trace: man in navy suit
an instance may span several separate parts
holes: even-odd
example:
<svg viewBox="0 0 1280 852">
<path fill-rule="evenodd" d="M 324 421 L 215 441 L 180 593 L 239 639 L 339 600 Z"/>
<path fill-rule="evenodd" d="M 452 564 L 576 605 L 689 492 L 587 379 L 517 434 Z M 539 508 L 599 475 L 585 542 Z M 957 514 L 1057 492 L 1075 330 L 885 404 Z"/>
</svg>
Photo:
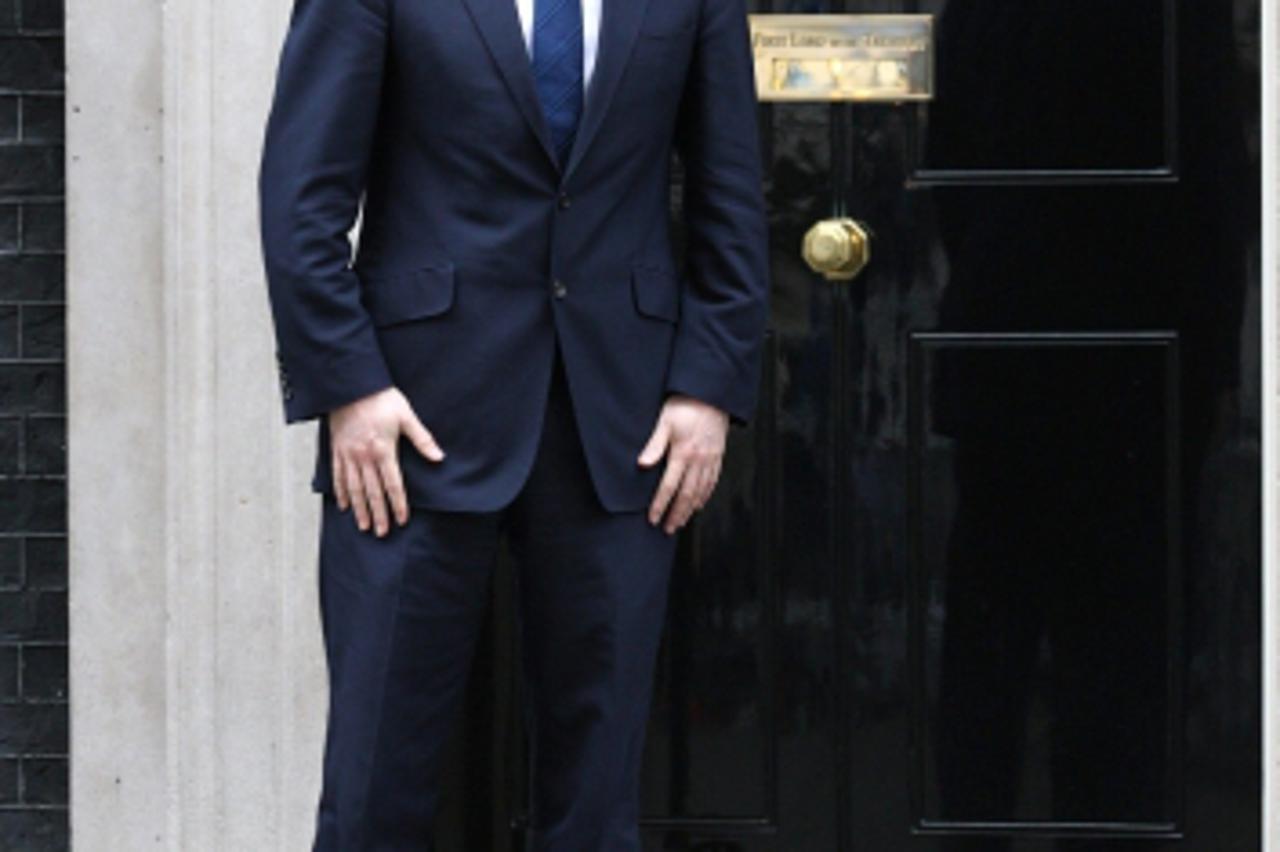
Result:
<svg viewBox="0 0 1280 852">
<path fill-rule="evenodd" d="M 530 849 L 581 852 L 638 850 L 638 768 L 677 532 L 710 497 L 718 477 L 728 428 L 753 416 L 767 309 L 767 239 L 752 64 L 743 0 L 295 0 L 265 135 L 259 178 L 262 241 L 286 423 L 319 420 L 313 490 L 323 495 L 319 592 L 331 692 L 315 850 L 430 849 L 443 746 L 467 675 L 500 536 L 506 536 L 517 562 L 518 608 L 532 758 Z M 685 251 L 677 263 L 668 219 L 672 154 L 682 160 Z M 347 239 L 360 210 L 358 249 Z"/>
</svg>

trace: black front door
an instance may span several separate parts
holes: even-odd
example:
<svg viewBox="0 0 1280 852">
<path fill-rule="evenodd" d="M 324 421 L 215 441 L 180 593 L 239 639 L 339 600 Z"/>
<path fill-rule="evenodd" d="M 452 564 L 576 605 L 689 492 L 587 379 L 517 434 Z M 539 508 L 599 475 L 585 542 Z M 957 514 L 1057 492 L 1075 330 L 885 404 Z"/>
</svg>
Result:
<svg viewBox="0 0 1280 852">
<path fill-rule="evenodd" d="M 1260 848 L 1259 212 L 1259 0 L 800 0 L 754 3 L 756 13 L 933 14 L 936 40 L 936 97 L 926 104 L 761 103 L 772 236 L 773 307 L 760 412 L 750 429 L 735 431 L 718 494 L 683 537 L 647 743 L 643 793 L 647 848 L 763 852 L 927 852 L 934 850 L 1256 850 Z M 489 642 L 479 655 L 441 819 L 441 849 L 521 849 L 525 789 L 509 583 L 500 579 Z M 805 265 L 800 244 L 815 222 L 854 219 L 869 233 L 871 261 L 858 278 L 832 282 Z"/>
<path fill-rule="evenodd" d="M 752 3 L 754 12 L 935 14 L 936 98 L 928 104 L 761 103 L 772 225 L 773 307 L 762 408 L 754 428 L 737 436 L 717 500 L 698 521 L 679 563 L 643 782 L 651 849 L 840 850 L 1259 849 L 1260 652 L 1257 3 L 1246 0 L 940 0 L 918 3 L 850 2 Z M 828 281 L 804 264 L 800 242 L 818 220 L 852 217 L 870 233 L 871 264 L 853 281 Z"/>
</svg>

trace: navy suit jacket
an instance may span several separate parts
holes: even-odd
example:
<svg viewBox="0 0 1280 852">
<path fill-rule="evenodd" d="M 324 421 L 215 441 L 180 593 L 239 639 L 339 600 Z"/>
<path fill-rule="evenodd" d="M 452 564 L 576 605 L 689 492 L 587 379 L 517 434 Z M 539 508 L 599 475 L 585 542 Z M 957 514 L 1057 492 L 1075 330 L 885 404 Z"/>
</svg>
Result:
<svg viewBox="0 0 1280 852">
<path fill-rule="evenodd" d="M 399 387 L 448 456 L 429 463 L 402 437 L 398 452 L 411 505 L 448 510 L 493 511 L 514 497 L 534 459 L 555 342 L 559 341 L 592 481 L 609 511 L 641 510 L 651 500 L 662 466 L 643 470 L 636 463 L 668 393 L 687 394 L 720 407 L 737 426 L 751 419 L 756 402 L 768 297 L 767 236 L 751 54 L 743 0 L 604 0 L 597 59 L 571 155 L 562 169 L 554 156 L 513 0 L 295 0 L 265 130 L 258 182 L 261 235 L 286 423 L 319 419 L 313 491 L 332 489 L 327 411 L 388 386 Z M 670 170 L 674 151 L 684 168 L 683 212 L 687 241 L 678 263 L 671 231 Z M 355 253 L 347 236 L 359 211 L 362 219 Z"/>
</svg>

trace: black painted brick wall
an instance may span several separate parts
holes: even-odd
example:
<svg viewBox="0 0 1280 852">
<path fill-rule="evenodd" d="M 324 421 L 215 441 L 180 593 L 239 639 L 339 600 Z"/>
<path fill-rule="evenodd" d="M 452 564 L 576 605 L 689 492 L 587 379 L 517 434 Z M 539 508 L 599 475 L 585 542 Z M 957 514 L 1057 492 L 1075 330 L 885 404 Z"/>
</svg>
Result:
<svg viewBox="0 0 1280 852">
<path fill-rule="evenodd" d="M 64 319 L 63 12 L 61 0 L 0 0 L 0 851 L 68 849 L 68 739 Z"/>
</svg>

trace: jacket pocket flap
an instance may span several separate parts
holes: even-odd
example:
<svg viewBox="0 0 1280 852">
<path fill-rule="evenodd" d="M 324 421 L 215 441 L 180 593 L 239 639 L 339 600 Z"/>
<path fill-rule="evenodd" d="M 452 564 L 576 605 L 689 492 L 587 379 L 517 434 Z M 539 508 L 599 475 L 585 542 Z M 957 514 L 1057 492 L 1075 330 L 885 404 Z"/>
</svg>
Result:
<svg viewBox="0 0 1280 852">
<path fill-rule="evenodd" d="M 644 315 L 677 323 L 680 316 L 680 280 L 674 270 L 662 267 L 644 264 L 637 264 L 632 267 L 631 282 L 634 302 L 637 312 Z"/>
<path fill-rule="evenodd" d="M 365 287 L 365 304 L 375 325 L 380 326 L 438 315 L 448 310 L 453 303 L 455 286 L 454 266 L 448 261 L 435 263 L 407 272 L 361 276 Z"/>
</svg>

